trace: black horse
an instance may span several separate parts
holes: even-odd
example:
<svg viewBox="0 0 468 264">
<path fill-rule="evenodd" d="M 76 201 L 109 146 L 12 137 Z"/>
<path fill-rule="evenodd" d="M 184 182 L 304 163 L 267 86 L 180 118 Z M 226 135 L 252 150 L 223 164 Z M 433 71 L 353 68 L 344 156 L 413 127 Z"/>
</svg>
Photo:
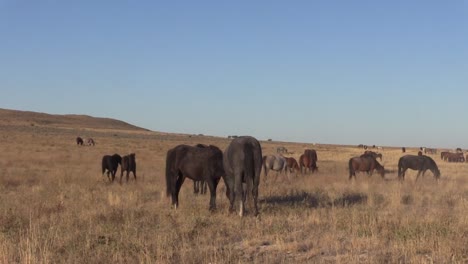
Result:
<svg viewBox="0 0 468 264">
<path fill-rule="evenodd" d="M 258 215 L 258 208 L 257 204 L 258 196 L 258 189 L 262 164 L 262 152 L 260 144 L 255 138 L 248 136 L 243 136 L 232 140 L 224 153 L 223 161 L 225 172 L 224 180 L 226 185 L 226 194 L 230 201 L 230 210 L 231 212 L 235 210 L 234 205 L 236 197 L 239 199 L 239 214 L 242 218 L 244 214 L 244 205 L 246 198 L 247 192 L 251 192 L 253 197 L 255 215 Z M 247 191 L 244 191 L 243 184 L 245 183 L 247 187 Z"/>
<path fill-rule="evenodd" d="M 407 169 L 418 170 L 418 175 L 417 173 L 416 182 L 422 172 L 423 177 L 425 173 L 429 169 L 437 180 L 440 178 L 440 172 L 435 161 L 431 157 L 423 155 L 419 156 L 413 155 L 405 155 L 399 159 L 398 166 L 398 176 L 399 180 L 404 180 L 405 173 Z"/>
<path fill-rule="evenodd" d="M 220 179 L 224 175 L 223 160 L 223 153 L 218 147 L 214 146 L 201 147 L 184 145 L 179 145 L 174 148 L 169 150 L 166 157 L 166 195 L 172 197 L 172 204 L 176 209 L 178 206 L 178 195 L 185 178 L 189 178 L 195 181 L 199 181 L 203 180 L 207 183 L 210 190 L 210 210 L 214 210 L 216 207 L 216 189 Z"/>
<path fill-rule="evenodd" d="M 123 172 L 126 171 L 126 179 L 128 183 L 130 171 L 131 172 L 132 172 L 134 176 L 135 182 L 137 178 L 136 173 L 136 166 L 135 153 L 131 153 L 131 154 L 122 157 L 121 170 L 120 183 L 122 183 Z"/>
<path fill-rule="evenodd" d="M 122 163 L 122 159 L 120 155 L 116 154 L 112 155 L 113 156 L 107 155 L 103 156 L 102 161 L 102 174 L 107 171 L 107 178 L 108 176 L 110 182 L 113 182 L 115 178 L 116 170 L 117 172 L 118 165 Z M 112 179 L 110 176 L 111 173 Z"/>
<path fill-rule="evenodd" d="M 76 144 L 79 145 L 83 145 L 84 142 L 82 138 L 81 137 L 77 137 L 76 140 Z"/>
</svg>

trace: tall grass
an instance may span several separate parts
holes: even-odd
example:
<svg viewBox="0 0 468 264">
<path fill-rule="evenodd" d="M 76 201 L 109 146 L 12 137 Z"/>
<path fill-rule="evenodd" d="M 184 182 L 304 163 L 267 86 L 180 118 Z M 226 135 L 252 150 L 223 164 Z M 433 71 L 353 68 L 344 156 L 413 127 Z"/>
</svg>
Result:
<svg viewBox="0 0 468 264">
<path fill-rule="evenodd" d="M 401 154 L 399 149 L 383 149 L 385 167 L 389 172 L 384 181 L 377 175 L 357 174 L 357 180 L 348 181 L 347 162 L 350 157 L 360 154 L 362 150 L 352 147 L 262 142 L 263 154 L 274 153 L 277 146 L 284 144 L 296 159 L 305 147 L 317 149 L 319 173 L 307 175 L 269 175 L 268 179 L 262 178 L 260 188 L 260 215 L 257 219 L 250 214 L 241 220 L 236 214 L 228 214 L 228 201 L 224 194 L 224 183 L 218 187 L 217 212 L 208 212 L 209 196 L 193 195 L 192 181 L 186 179 L 180 195 L 180 208 L 176 211 L 170 208 L 170 200 L 165 196 L 164 165 L 166 151 L 178 144 L 213 144 L 225 149 L 229 141 L 219 138 L 129 133 L 97 131 L 92 132 L 97 143 L 96 147 L 78 147 L 73 140 L 82 130 L 58 129 L 41 130 L 36 127 L 24 127 L 14 130 L 2 127 L 0 137 L 9 139 L 0 142 L 0 263 L 245 263 L 422 263 L 465 263 L 468 259 L 468 190 L 467 177 L 468 165 L 444 163 L 434 154 L 443 177 L 437 184 L 430 172 L 415 183 L 415 172 L 410 171 L 403 183 L 397 182 L 395 173 L 397 161 Z M 108 183 L 106 177 L 101 175 L 100 162 L 103 155 L 116 153 L 123 154 L 136 153 L 139 178 L 136 184 L 132 178 L 128 184 Z M 416 154 L 416 148 L 407 150 Z"/>
</svg>

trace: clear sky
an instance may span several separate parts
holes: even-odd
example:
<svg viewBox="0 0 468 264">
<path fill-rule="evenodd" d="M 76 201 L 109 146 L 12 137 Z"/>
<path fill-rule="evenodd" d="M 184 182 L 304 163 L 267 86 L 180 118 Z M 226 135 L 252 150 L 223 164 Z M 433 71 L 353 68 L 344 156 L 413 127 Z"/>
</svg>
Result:
<svg viewBox="0 0 468 264">
<path fill-rule="evenodd" d="M 260 139 L 341 144 L 370 144 L 399 146 L 468 147 L 468 1 L 363 1 L 66 1 L 0 0 L 0 107 L 60 114 L 86 114 L 94 116 L 115 118 L 156 131 L 217 135 L 252 135 Z"/>
</svg>

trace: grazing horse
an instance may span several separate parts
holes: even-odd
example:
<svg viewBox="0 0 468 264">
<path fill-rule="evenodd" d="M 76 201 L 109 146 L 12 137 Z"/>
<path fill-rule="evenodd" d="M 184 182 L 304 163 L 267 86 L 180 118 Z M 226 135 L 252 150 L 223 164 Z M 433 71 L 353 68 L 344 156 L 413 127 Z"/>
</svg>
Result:
<svg viewBox="0 0 468 264">
<path fill-rule="evenodd" d="M 83 145 L 84 142 L 82 138 L 81 137 L 77 137 L 76 140 L 76 144 L 79 145 Z"/>
<path fill-rule="evenodd" d="M 446 161 L 451 162 L 465 162 L 465 159 L 463 153 L 451 153 L 449 152 L 444 155 Z"/>
<path fill-rule="evenodd" d="M 448 155 L 450 152 L 444 151 L 440 153 L 441 157 L 441 159 L 445 161 L 446 160 Z"/>
<path fill-rule="evenodd" d="M 223 160 L 223 153 L 218 147 L 214 146 L 201 147 L 185 145 L 179 145 L 174 148 L 169 150 L 166 157 L 166 195 L 172 197 L 172 204 L 176 210 L 178 206 L 178 195 L 185 178 L 189 178 L 195 181 L 199 181 L 203 180 L 207 183 L 210 190 L 210 198 L 209 209 L 212 210 L 216 209 L 216 189 L 220 179 L 224 175 Z"/>
<path fill-rule="evenodd" d="M 383 179 L 385 175 L 385 171 L 384 168 L 376 159 L 376 158 L 371 155 L 362 155 L 358 157 L 354 157 L 349 160 L 349 180 L 351 180 L 353 176 L 356 178 L 356 171 L 364 171 L 368 173 L 370 178 L 371 175 L 372 176 L 374 170 L 377 170 L 380 174 Z"/>
<path fill-rule="evenodd" d="M 117 172 L 118 165 L 122 163 L 122 159 L 120 155 L 116 154 L 112 155 L 113 156 L 107 155 L 103 156 L 102 161 L 102 175 L 107 169 L 107 176 L 110 182 L 113 182 L 115 178 L 116 170 Z M 109 174 L 111 174 L 111 178 Z"/>
<path fill-rule="evenodd" d="M 437 154 L 437 149 L 433 148 L 425 148 L 424 150 L 424 154 Z"/>
<path fill-rule="evenodd" d="M 380 161 L 382 161 L 382 155 L 381 153 L 377 153 L 373 151 L 368 150 L 366 151 L 365 151 L 363 155 L 369 155 L 375 158 L 375 159 L 380 158 Z"/>
<path fill-rule="evenodd" d="M 94 140 L 92 138 L 88 138 L 87 141 L 87 145 L 92 146 L 90 145 L 94 146 L 95 144 Z"/>
<path fill-rule="evenodd" d="M 311 157 L 305 154 L 302 154 L 299 159 L 300 170 L 304 175 L 305 173 L 318 171 L 318 168 L 315 160 Z"/>
<path fill-rule="evenodd" d="M 284 157 L 286 160 L 286 170 L 290 170 L 288 171 L 291 172 L 300 171 L 300 168 L 298 162 L 292 157 Z"/>
<path fill-rule="evenodd" d="M 231 212 L 235 210 L 235 200 L 238 199 L 239 203 L 239 215 L 242 217 L 245 211 L 244 206 L 247 193 L 251 191 L 253 198 L 255 215 L 258 215 L 258 208 L 257 204 L 258 196 L 258 188 L 260 181 L 260 176 L 262 164 L 262 150 L 260 144 L 257 139 L 249 136 L 244 136 L 232 140 L 231 142 L 224 152 L 223 161 L 225 171 L 224 180 L 227 187 L 226 194 L 229 198 L 230 202 L 230 207 L 229 209 Z M 243 183 L 246 183 L 247 190 L 244 192 Z"/>
<path fill-rule="evenodd" d="M 286 164 L 287 166 L 286 160 L 285 158 L 279 155 L 268 155 L 263 157 L 263 165 L 265 176 L 265 180 L 270 170 L 273 170 L 277 172 L 281 173 L 286 170 Z"/>
<path fill-rule="evenodd" d="M 424 175 L 427 170 L 430 170 L 433 174 L 437 181 L 440 177 L 440 172 L 435 161 L 431 157 L 427 156 L 405 155 L 400 158 L 398 164 L 398 176 L 399 180 L 404 180 L 405 173 L 407 169 L 418 170 L 418 175 L 417 173 L 416 182 L 420 175 Z"/>
<path fill-rule="evenodd" d="M 277 153 L 288 153 L 288 152 L 287 148 L 286 148 L 282 146 L 277 148 Z"/>
<path fill-rule="evenodd" d="M 121 171 L 120 184 L 122 183 L 122 179 L 124 171 L 126 171 L 126 180 L 128 183 L 129 177 L 129 173 L 132 172 L 134 176 L 135 182 L 137 178 L 136 173 L 136 168 L 135 153 L 131 153 L 131 154 L 122 157 Z"/>
</svg>

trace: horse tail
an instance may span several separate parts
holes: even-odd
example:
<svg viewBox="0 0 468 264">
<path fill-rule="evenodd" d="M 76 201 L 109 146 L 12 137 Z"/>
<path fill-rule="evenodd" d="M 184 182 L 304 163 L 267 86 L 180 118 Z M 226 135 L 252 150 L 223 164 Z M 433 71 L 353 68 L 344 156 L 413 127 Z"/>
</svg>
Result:
<svg viewBox="0 0 468 264">
<path fill-rule="evenodd" d="M 352 157 L 349 161 L 348 166 L 349 164 L 349 176 L 350 180 L 353 174 L 354 174 L 354 170 L 353 166 L 352 162 L 353 164 L 353 159 Z"/>
<path fill-rule="evenodd" d="M 175 161 L 175 155 L 173 155 L 174 150 L 170 150 L 167 152 L 166 161 L 166 172 L 165 170 L 166 178 L 166 196 L 171 196 L 174 192 L 175 194 L 176 183 L 175 178 L 172 171 L 172 168 Z"/>
<path fill-rule="evenodd" d="M 400 158 L 398 164 L 398 177 L 400 178 L 402 172 L 403 162 L 402 158 Z"/>
</svg>

